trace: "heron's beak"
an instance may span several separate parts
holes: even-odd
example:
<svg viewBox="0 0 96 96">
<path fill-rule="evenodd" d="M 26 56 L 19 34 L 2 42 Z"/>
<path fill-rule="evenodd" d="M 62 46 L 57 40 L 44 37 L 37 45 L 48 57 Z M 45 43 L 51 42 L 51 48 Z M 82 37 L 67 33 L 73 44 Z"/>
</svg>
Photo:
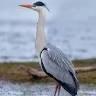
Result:
<svg viewBox="0 0 96 96">
<path fill-rule="evenodd" d="M 23 4 L 21 5 L 18 6 L 29 8 L 32 8 L 32 4 Z"/>
</svg>

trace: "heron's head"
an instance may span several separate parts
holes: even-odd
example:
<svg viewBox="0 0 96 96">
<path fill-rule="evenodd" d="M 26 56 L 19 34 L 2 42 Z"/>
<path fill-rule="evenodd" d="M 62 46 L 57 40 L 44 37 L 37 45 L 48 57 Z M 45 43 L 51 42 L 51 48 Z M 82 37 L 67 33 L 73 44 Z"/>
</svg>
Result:
<svg viewBox="0 0 96 96">
<path fill-rule="evenodd" d="M 38 1 L 32 4 L 23 4 L 18 6 L 25 7 L 30 9 L 34 9 L 32 10 L 39 12 L 43 10 L 45 7 L 48 11 L 48 9 L 44 3 L 40 1 Z"/>
</svg>

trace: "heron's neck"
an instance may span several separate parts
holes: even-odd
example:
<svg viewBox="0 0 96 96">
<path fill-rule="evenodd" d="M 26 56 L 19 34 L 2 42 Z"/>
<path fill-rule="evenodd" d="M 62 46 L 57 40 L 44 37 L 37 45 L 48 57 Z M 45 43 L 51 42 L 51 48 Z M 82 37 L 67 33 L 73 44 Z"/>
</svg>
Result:
<svg viewBox="0 0 96 96">
<path fill-rule="evenodd" d="M 39 16 L 37 26 L 36 39 L 36 50 L 39 54 L 45 46 L 46 44 L 45 31 L 45 15 L 43 11 L 41 11 L 40 13 L 39 11 Z"/>
</svg>

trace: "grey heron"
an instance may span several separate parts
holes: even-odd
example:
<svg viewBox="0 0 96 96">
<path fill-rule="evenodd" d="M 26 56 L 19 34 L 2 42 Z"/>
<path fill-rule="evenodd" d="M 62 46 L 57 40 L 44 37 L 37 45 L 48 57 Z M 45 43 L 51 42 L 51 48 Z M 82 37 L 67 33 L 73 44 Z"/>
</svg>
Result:
<svg viewBox="0 0 96 96">
<path fill-rule="evenodd" d="M 36 31 L 36 50 L 38 51 L 40 59 L 40 63 L 41 67 L 45 73 L 57 81 L 58 83 L 55 90 L 54 96 L 56 96 L 56 95 L 58 91 L 58 96 L 59 96 L 61 86 L 72 96 L 76 96 L 77 94 L 77 90 L 78 92 L 79 86 L 78 79 L 77 79 L 73 64 L 72 63 L 70 59 L 69 61 L 69 58 L 59 49 L 51 44 L 47 42 L 45 34 L 45 30 L 46 16 L 45 16 L 46 14 L 44 10 L 46 9 L 44 8 L 48 9 L 44 3 L 40 1 L 38 1 L 32 4 L 24 4 L 20 5 L 20 6 L 28 8 L 33 10 L 37 12 L 38 14 L 37 33 Z"/>
</svg>

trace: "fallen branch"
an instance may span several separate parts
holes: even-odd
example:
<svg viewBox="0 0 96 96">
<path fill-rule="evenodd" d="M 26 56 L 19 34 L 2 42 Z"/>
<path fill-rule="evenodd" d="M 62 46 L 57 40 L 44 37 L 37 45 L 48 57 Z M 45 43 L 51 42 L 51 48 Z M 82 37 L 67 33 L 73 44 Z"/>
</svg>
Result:
<svg viewBox="0 0 96 96">
<path fill-rule="evenodd" d="M 28 67 L 22 65 L 21 67 L 20 65 L 20 69 L 22 69 L 28 73 L 28 75 L 30 75 L 34 78 L 44 78 L 49 77 L 42 71 L 40 71 L 36 69 L 31 67 L 32 68 Z"/>
<path fill-rule="evenodd" d="M 28 73 L 28 75 L 30 75 L 34 78 L 44 78 L 49 77 L 42 71 L 40 71 L 36 69 L 31 67 L 21 66 L 20 65 L 20 69 L 22 69 Z M 96 66 L 92 67 L 88 66 L 90 67 L 81 67 L 75 68 L 77 74 L 78 73 L 85 72 L 96 71 Z"/>
<path fill-rule="evenodd" d="M 76 73 L 82 73 L 80 72 L 84 73 L 85 72 L 96 71 L 96 66 L 93 67 L 89 66 L 87 67 L 81 67 L 75 68 Z"/>
</svg>

